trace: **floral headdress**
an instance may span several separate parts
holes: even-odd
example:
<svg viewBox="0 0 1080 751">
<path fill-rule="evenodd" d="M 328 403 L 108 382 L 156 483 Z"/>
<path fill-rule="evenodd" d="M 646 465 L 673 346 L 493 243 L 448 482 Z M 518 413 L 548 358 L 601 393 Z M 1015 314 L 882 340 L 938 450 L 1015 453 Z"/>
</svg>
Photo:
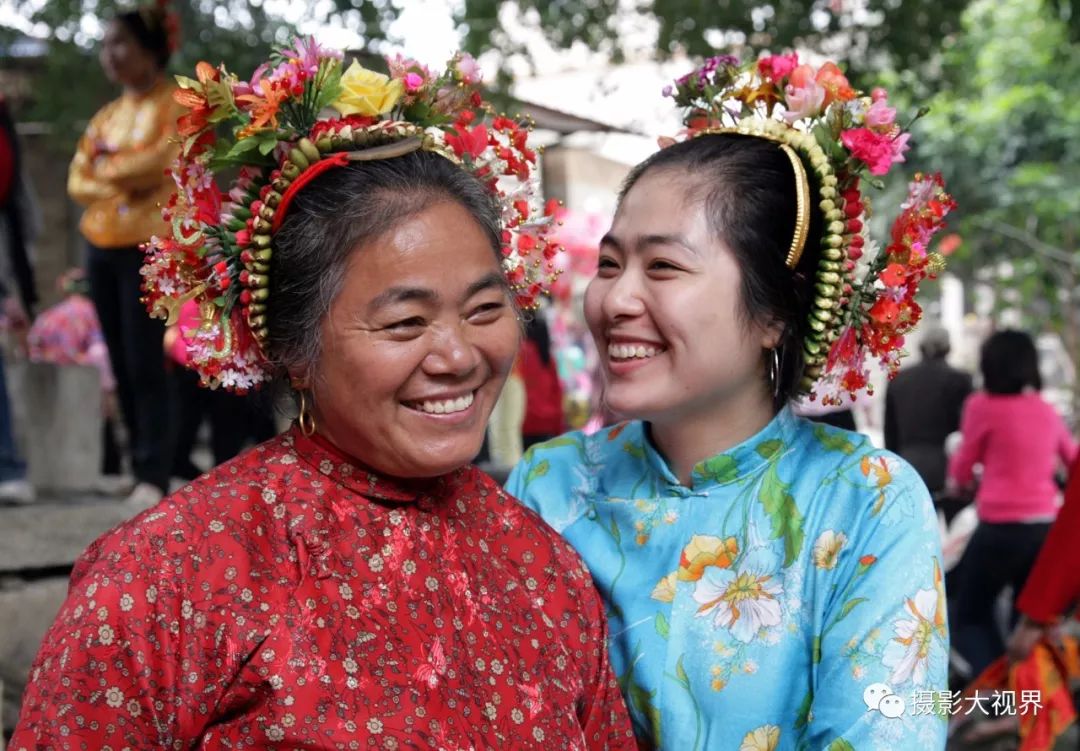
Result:
<svg viewBox="0 0 1080 751">
<path fill-rule="evenodd" d="M 277 53 L 247 81 L 206 63 L 198 63 L 195 79 L 179 77 L 176 99 L 189 110 L 178 122 L 182 150 L 171 171 L 177 190 L 162 213 L 173 232 L 151 240 L 143 268 L 145 301 L 152 314 L 176 323 L 181 306 L 192 301 L 200 307 L 200 326 L 184 333 L 192 364 L 206 385 L 244 391 L 266 381 L 271 371 L 265 352 L 273 239 L 296 192 L 322 172 L 351 162 L 388 158 L 427 149 L 450 159 L 480 179 L 500 201 L 504 231 L 502 235 L 503 268 L 520 307 L 533 308 L 558 273 L 552 261 L 558 247 L 547 238 L 555 205 L 536 208 L 530 176 L 537 157 L 527 144 L 529 128 L 505 115 L 482 121 L 491 112 L 477 90 L 481 75 L 473 58 L 458 54 L 439 75 L 416 62 L 399 58 L 388 60 L 389 76 L 366 69 L 355 61 L 343 72 L 341 56 L 308 39 Z M 215 172 L 237 166 L 239 174 L 227 189 L 217 187 Z M 227 125 L 231 137 L 217 136 Z"/>
<path fill-rule="evenodd" d="M 929 249 L 932 235 L 944 226 L 944 216 L 956 206 L 939 175 L 916 174 L 884 250 L 880 252 L 868 236 L 869 200 L 862 193 L 863 181 L 880 188 L 879 178 L 904 159 L 910 135 L 896 123 L 896 112 L 883 89 L 874 89 L 870 95 L 854 90 L 836 64 L 828 62 L 818 68 L 801 63 L 794 53 L 768 56 L 744 65 L 732 56 L 716 57 L 663 91 L 685 109 L 683 139 L 711 133 L 734 133 L 764 138 L 778 143 L 792 161 L 797 181 L 797 225 L 785 263 L 794 270 L 803 253 L 809 229 L 811 205 L 808 169 L 815 174 L 823 229 L 809 333 L 803 344 L 806 367 L 799 390 L 817 399 L 819 387 L 824 401 L 837 401 L 840 394 L 869 389 L 868 359 L 876 358 L 891 378 L 897 372 L 905 334 L 914 328 L 923 313 L 915 300 L 920 282 L 943 271 L 945 258 Z M 675 139 L 662 139 L 663 146 Z"/>
</svg>

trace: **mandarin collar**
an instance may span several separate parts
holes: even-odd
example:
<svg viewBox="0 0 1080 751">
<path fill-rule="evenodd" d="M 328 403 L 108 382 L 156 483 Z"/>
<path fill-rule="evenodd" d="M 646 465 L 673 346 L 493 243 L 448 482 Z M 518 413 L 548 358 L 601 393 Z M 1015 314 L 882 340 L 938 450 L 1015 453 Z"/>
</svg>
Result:
<svg viewBox="0 0 1080 751">
<path fill-rule="evenodd" d="M 458 469 L 448 474 L 433 478 L 412 479 L 391 477 L 375 470 L 343 452 L 326 438 L 318 433 L 306 437 L 295 423 L 285 434 L 284 438 L 299 460 L 309 465 L 321 474 L 331 479 L 347 489 L 375 502 L 396 504 L 420 502 L 424 505 L 435 502 L 447 496 L 450 491 L 458 485 L 466 473 L 467 467 Z"/>
<path fill-rule="evenodd" d="M 677 477 L 651 439 L 647 424 L 639 423 L 645 462 L 650 469 L 662 478 L 669 488 L 681 489 L 683 493 L 702 493 L 711 488 L 736 482 L 741 478 L 755 473 L 771 462 L 777 454 L 790 446 L 795 436 L 796 418 L 789 406 L 785 406 L 760 431 L 728 450 L 707 458 L 695 465 L 691 473 L 691 487 L 682 486 Z"/>
</svg>

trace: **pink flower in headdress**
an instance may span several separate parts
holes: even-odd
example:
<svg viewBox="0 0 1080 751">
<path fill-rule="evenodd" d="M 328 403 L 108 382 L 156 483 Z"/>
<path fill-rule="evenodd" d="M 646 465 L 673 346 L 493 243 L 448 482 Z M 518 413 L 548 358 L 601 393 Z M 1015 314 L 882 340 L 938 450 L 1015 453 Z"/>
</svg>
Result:
<svg viewBox="0 0 1080 751">
<path fill-rule="evenodd" d="M 329 50 L 320 46 L 313 36 L 306 38 L 298 38 L 293 49 L 286 50 L 282 53 L 286 59 L 293 61 L 310 76 L 314 76 L 318 69 L 321 60 L 330 57 L 342 60 L 342 54 L 335 50 Z"/>
<path fill-rule="evenodd" d="M 880 98 L 873 101 L 865 115 L 865 125 L 870 128 L 887 130 L 891 128 L 895 121 L 896 113 L 896 109 L 888 106 L 887 102 L 884 98 Z"/>
<path fill-rule="evenodd" d="M 417 73 L 411 72 L 405 75 L 404 80 L 405 91 L 408 93 L 414 93 L 424 86 L 424 77 Z"/>
<path fill-rule="evenodd" d="M 238 185 L 234 185 L 228 192 L 228 197 L 231 202 L 238 205 L 245 203 L 248 198 L 247 189 Z"/>
<path fill-rule="evenodd" d="M 238 81 L 232 86 L 232 90 L 234 97 L 242 95 L 254 95 L 259 88 L 259 83 L 269 69 L 269 64 L 264 62 L 256 68 L 251 77 L 250 81 Z"/>
<path fill-rule="evenodd" d="M 406 86 L 406 91 L 414 91 L 422 86 L 424 82 L 437 78 L 428 67 L 411 58 L 407 58 L 399 53 L 395 57 L 387 59 L 388 74 L 392 78 L 401 79 Z M 409 90 L 410 75 L 415 88 Z"/>
<path fill-rule="evenodd" d="M 865 163 L 873 175 L 885 175 L 894 163 L 904 161 L 903 155 L 909 135 L 903 134 L 894 138 L 890 135 L 878 133 L 866 128 L 857 128 L 842 132 L 841 141 L 854 157 Z"/>
<path fill-rule="evenodd" d="M 467 53 L 461 53 L 456 62 L 456 70 L 464 83 L 471 85 L 479 83 L 482 77 L 482 73 L 479 65 L 475 59 Z"/>
<path fill-rule="evenodd" d="M 785 88 L 786 110 L 784 117 L 790 124 L 802 118 L 815 117 L 820 113 L 826 97 L 826 92 L 824 88 L 812 80 L 807 80 L 804 86 L 797 86 L 789 83 Z"/>
<path fill-rule="evenodd" d="M 796 53 L 790 53 L 782 55 L 770 55 L 762 57 L 757 64 L 759 74 L 765 78 L 774 81 L 780 81 L 791 73 L 798 65 L 798 57 Z"/>
<path fill-rule="evenodd" d="M 891 139 L 892 159 L 893 163 L 900 163 L 905 161 L 904 153 L 911 147 L 907 144 L 910 138 L 910 133 L 905 132 L 898 135 Z"/>
</svg>

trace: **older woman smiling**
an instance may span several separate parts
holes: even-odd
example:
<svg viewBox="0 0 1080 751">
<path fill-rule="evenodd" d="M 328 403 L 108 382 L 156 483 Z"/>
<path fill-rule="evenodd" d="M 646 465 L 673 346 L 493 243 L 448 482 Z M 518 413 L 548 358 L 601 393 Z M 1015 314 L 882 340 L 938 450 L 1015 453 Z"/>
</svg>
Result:
<svg viewBox="0 0 1080 751">
<path fill-rule="evenodd" d="M 210 384 L 244 388 L 280 373 L 296 390 L 300 416 L 290 431 L 209 473 L 95 543 L 75 567 L 69 596 L 36 662 L 11 749 L 122 748 L 633 748 L 627 714 L 607 660 L 605 615 L 585 567 L 567 544 L 469 463 L 480 448 L 488 416 L 516 355 L 521 335 L 516 302 L 528 304 L 542 282 L 522 276 L 527 248 L 545 251 L 543 226 L 526 223 L 527 196 L 511 196 L 500 206 L 494 180 L 504 173 L 526 178 L 532 156 L 517 125 L 504 117 L 484 127 L 467 65 L 437 76 L 417 65 L 394 61 L 382 92 L 342 106 L 343 117 L 320 115 L 341 88 L 338 57 L 303 42 L 257 82 L 264 95 L 285 96 L 278 110 L 221 70 L 201 67 L 199 81 L 183 80 L 193 112 L 217 112 L 187 134 L 174 213 L 177 236 L 159 240 L 144 269 L 151 306 L 167 313 L 189 298 L 199 300 L 204 320 L 187 335 L 193 363 Z M 249 162 L 223 204 L 206 171 L 228 154 Z M 209 120 L 236 120 L 240 140 L 215 147 Z M 252 110 L 281 117 L 275 130 L 252 130 Z M 343 89 L 381 85 L 348 72 Z"/>
</svg>

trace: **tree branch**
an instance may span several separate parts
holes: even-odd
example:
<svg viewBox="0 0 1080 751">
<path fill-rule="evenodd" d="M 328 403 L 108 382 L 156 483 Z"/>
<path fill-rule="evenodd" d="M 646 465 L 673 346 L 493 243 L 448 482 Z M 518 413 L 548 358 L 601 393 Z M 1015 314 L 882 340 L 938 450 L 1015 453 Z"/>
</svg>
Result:
<svg viewBox="0 0 1080 751">
<path fill-rule="evenodd" d="M 1050 259 L 1063 263 L 1072 268 L 1078 267 L 1080 260 L 1076 256 L 1061 248 L 1044 242 L 1028 232 L 1012 225 L 988 218 L 978 218 L 973 221 L 976 225 L 1018 241 L 1022 243 L 1032 250 Z"/>
</svg>

